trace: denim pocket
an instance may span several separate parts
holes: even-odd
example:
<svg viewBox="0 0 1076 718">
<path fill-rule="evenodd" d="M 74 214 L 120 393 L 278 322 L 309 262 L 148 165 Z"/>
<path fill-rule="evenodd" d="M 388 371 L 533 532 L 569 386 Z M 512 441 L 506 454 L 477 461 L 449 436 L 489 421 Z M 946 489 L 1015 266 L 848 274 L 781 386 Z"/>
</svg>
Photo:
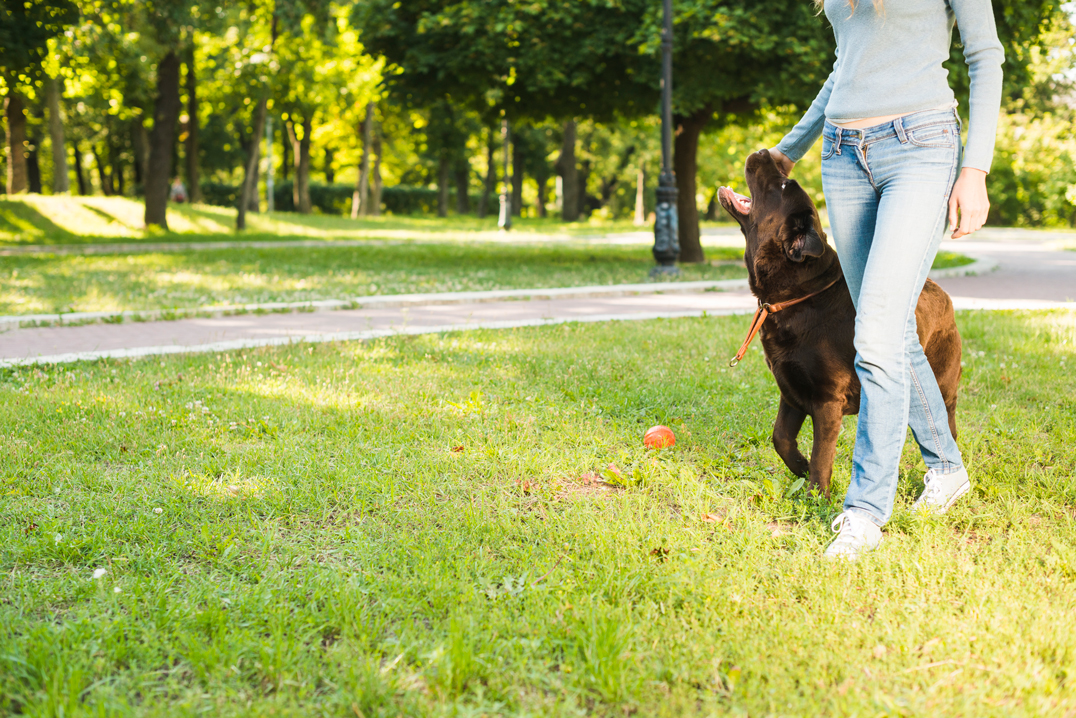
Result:
<svg viewBox="0 0 1076 718">
<path fill-rule="evenodd" d="M 825 160 L 833 156 L 835 152 L 836 145 L 835 141 L 827 137 L 823 136 L 823 141 L 821 159 Z"/>
<path fill-rule="evenodd" d="M 955 125 L 932 125 L 907 132 L 907 138 L 913 145 L 926 148 L 950 148 L 954 146 L 957 133 Z"/>
</svg>

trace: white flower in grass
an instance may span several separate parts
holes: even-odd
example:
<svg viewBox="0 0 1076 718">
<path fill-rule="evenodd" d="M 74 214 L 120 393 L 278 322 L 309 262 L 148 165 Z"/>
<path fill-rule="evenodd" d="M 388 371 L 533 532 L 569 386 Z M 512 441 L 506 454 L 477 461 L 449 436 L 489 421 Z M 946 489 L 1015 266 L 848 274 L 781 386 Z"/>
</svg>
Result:
<svg viewBox="0 0 1076 718">
<path fill-rule="evenodd" d="M 93 579 L 99 579 L 103 577 L 103 576 L 107 574 L 107 569 L 103 568 L 96 568 L 93 573 Z"/>
<path fill-rule="evenodd" d="M 152 510 L 154 514 L 159 515 L 163 513 L 163 509 L 160 507 L 156 507 Z"/>
<path fill-rule="evenodd" d="M 54 536 L 54 542 L 57 544 L 61 543 L 63 539 L 63 535 L 57 532 Z"/>
<path fill-rule="evenodd" d="M 114 589 L 114 593 L 118 594 L 122 592 L 120 587 L 119 586 L 115 586 Z"/>
</svg>

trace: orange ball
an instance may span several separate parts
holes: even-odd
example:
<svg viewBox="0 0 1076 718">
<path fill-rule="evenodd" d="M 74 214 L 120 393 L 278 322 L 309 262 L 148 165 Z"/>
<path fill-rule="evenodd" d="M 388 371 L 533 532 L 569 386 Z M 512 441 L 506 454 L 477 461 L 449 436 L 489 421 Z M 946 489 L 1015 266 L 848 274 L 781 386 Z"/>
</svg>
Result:
<svg viewBox="0 0 1076 718">
<path fill-rule="evenodd" d="M 656 425 L 647 430 L 644 436 L 644 445 L 649 449 L 660 449 L 674 446 L 676 441 L 673 431 L 668 427 L 661 425 Z"/>
</svg>

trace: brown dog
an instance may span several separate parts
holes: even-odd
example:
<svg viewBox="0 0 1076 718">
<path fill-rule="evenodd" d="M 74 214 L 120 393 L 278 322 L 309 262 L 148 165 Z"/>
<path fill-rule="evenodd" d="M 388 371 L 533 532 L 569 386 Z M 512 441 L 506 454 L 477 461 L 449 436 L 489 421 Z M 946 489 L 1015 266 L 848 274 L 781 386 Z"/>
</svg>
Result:
<svg viewBox="0 0 1076 718">
<path fill-rule="evenodd" d="M 759 332 L 766 359 L 782 396 L 773 433 L 774 447 L 792 473 L 806 478 L 828 497 L 837 441 L 843 416 L 859 413 L 860 383 L 854 369 L 855 350 L 853 346 L 855 311 L 835 250 L 827 244 L 816 208 L 803 188 L 780 173 L 767 149 L 748 156 L 745 173 L 750 199 L 722 186 L 718 197 L 725 210 L 739 223 L 746 240 L 745 260 L 751 289 L 761 304 L 776 304 L 815 295 L 767 317 Z M 928 278 L 915 308 L 919 339 L 940 386 L 952 434 L 956 436 L 955 412 L 960 374 L 961 342 L 950 297 Z M 809 463 L 797 446 L 798 434 L 807 415 L 812 417 L 814 434 L 812 453 Z"/>
</svg>

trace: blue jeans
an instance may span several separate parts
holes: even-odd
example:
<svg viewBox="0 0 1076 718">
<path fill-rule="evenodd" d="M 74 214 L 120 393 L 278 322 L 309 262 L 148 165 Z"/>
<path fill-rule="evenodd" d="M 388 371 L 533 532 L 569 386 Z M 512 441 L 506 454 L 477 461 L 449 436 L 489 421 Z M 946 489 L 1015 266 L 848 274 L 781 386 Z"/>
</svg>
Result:
<svg viewBox="0 0 1076 718">
<path fill-rule="evenodd" d="M 928 468 L 945 475 L 963 469 L 962 458 L 948 425 L 946 407 L 916 332 L 915 307 L 944 234 L 948 213 L 948 202 L 959 168 L 961 151 L 959 119 L 955 112 L 930 110 L 907 115 L 895 121 L 858 130 L 843 129 L 827 122 L 823 131 L 822 176 L 832 235 L 857 312 L 855 327 L 855 367 L 862 389 L 851 481 L 844 505 L 846 511 L 860 512 L 880 526 L 890 520 L 907 426 L 911 426 Z"/>
</svg>

